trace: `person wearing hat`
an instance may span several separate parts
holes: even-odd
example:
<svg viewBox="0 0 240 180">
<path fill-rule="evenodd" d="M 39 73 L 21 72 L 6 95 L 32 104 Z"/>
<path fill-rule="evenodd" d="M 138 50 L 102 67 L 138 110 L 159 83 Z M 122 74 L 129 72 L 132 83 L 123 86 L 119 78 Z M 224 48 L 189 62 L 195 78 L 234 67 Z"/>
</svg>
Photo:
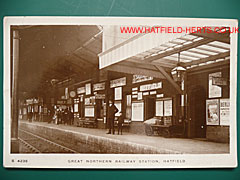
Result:
<svg viewBox="0 0 240 180">
<path fill-rule="evenodd" d="M 118 136 L 120 131 L 122 136 L 122 126 L 124 122 L 124 118 L 123 117 L 122 112 L 118 113 L 121 115 L 118 117 Z"/>
<path fill-rule="evenodd" d="M 115 113 L 119 112 L 118 111 L 118 108 L 114 105 L 112 100 L 109 101 L 108 114 L 108 120 L 107 118 L 108 122 L 109 130 L 107 134 L 111 134 L 111 131 L 113 135 L 115 133 L 114 129 L 114 125 Z"/>
</svg>

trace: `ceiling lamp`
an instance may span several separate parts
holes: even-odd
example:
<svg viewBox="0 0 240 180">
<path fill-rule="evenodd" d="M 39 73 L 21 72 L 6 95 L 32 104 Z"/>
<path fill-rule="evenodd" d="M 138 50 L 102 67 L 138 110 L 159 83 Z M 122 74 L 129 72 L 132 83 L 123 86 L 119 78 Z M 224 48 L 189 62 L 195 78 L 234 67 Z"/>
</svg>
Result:
<svg viewBox="0 0 240 180">
<path fill-rule="evenodd" d="M 183 79 L 184 74 L 186 70 L 184 67 L 180 66 L 180 51 L 178 54 L 178 60 L 177 67 L 176 67 L 173 69 L 172 69 L 171 73 L 174 80 L 174 81 L 179 82 L 181 82 Z"/>
</svg>

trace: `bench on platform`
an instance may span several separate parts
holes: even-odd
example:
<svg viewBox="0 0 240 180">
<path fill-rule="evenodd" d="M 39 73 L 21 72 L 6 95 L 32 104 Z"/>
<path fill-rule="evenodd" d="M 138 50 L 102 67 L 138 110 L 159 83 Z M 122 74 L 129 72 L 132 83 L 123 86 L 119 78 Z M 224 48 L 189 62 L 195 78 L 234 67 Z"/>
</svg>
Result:
<svg viewBox="0 0 240 180">
<path fill-rule="evenodd" d="M 184 127 L 180 125 L 151 125 L 152 131 L 154 135 L 155 131 L 158 135 L 162 135 L 164 137 L 170 137 L 183 136 L 184 132 Z"/>
<path fill-rule="evenodd" d="M 97 127 L 97 123 L 96 120 L 92 119 L 91 119 L 85 118 L 87 119 L 82 119 L 78 120 L 77 126 L 84 127 L 91 127 L 96 128 Z"/>
<path fill-rule="evenodd" d="M 131 120 L 129 119 L 124 119 L 124 124 L 123 122 L 122 126 L 125 130 L 126 128 L 128 132 L 129 131 L 130 123 L 131 125 Z M 117 118 L 115 118 L 114 125 L 116 127 L 118 127 L 118 122 Z"/>
</svg>

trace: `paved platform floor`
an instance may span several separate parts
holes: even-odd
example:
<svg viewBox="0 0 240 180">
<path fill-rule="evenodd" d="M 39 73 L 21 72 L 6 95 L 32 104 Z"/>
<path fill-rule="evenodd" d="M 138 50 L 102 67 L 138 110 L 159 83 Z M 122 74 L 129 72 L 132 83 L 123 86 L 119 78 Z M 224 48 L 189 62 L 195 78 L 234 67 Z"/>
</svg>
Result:
<svg viewBox="0 0 240 180">
<path fill-rule="evenodd" d="M 119 141 L 124 141 L 151 146 L 158 148 L 176 151 L 180 152 L 184 154 L 216 154 L 229 153 L 230 147 L 229 149 L 229 144 L 225 143 L 218 143 L 200 140 L 195 139 L 173 138 L 166 138 L 158 136 L 150 136 L 134 134 L 123 132 L 123 135 L 118 135 L 106 134 L 107 130 L 107 129 L 86 128 L 66 125 L 61 124 L 59 125 L 53 124 L 49 124 L 45 122 L 31 122 L 31 124 L 35 124 L 45 126 L 57 128 L 67 130 L 69 130 L 73 132 L 79 132 L 107 138 L 121 140 Z M 19 122 L 30 123 L 27 121 L 23 121 L 23 120 Z"/>
</svg>

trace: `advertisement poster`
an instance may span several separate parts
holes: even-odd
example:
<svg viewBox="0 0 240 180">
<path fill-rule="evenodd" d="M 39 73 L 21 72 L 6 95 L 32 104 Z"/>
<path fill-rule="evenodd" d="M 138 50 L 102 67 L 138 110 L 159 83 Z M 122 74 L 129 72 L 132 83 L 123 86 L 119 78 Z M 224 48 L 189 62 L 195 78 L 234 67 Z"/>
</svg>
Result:
<svg viewBox="0 0 240 180">
<path fill-rule="evenodd" d="M 78 104 L 74 104 L 74 112 L 78 112 Z"/>
<path fill-rule="evenodd" d="M 156 116 L 163 116 L 163 101 L 156 101 Z"/>
<path fill-rule="evenodd" d="M 164 103 L 164 116 L 172 116 L 172 100 L 165 100 Z"/>
<path fill-rule="evenodd" d="M 122 100 L 122 87 L 117 87 L 119 88 L 115 88 L 114 91 L 115 91 L 114 94 L 115 95 L 114 99 L 117 100 Z"/>
<path fill-rule="evenodd" d="M 143 93 L 142 92 L 138 92 L 137 96 L 139 97 L 137 98 L 138 100 L 142 100 L 143 96 Z"/>
<path fill-rule="evenodd" d="M 91 93 L 91 84 L 89 83 L 85 85 L 86 93 L 86 95 L 90 95 Z"/>
<path fill-rule="evenodd" d="M 220 125 L 224 125 L 229 126 L 230 124 L 230 99 L 220 99 Z"/>
<path fill-rule="evenodd" d="M 213 99 L 211 100 L 207 100 L 206 103 L 206 108 L 207 112 L 206 113 L 207 117 L 206 120 L 207 120 L 206 124 L 209 125 L 219 125 L 219 100 L 217 99 Z"/>
<path fill-rule="evenodd" d="M 209 74 L 209 98 L 214 98 L 221 97 L 222 95 L 222 88 L 220 86 L 214 85 L 213 84 L 213 78 L 216 77 L 221 77 L 221 72 L 215 72 L 217 73 L 213 73 Z"/>
<path fill-rule="evenodd" d="M 144 119 L 144 103 L 142 102 L 135 102 L 133 103 L 132 104 L 132 121 L 143 121 Z"/>
<path fill-rule="evenodd" d="M 94 107 L 92 106 L 90 107 L 85 107 L 85 117 L 94 117 Z"/>
</svg>

